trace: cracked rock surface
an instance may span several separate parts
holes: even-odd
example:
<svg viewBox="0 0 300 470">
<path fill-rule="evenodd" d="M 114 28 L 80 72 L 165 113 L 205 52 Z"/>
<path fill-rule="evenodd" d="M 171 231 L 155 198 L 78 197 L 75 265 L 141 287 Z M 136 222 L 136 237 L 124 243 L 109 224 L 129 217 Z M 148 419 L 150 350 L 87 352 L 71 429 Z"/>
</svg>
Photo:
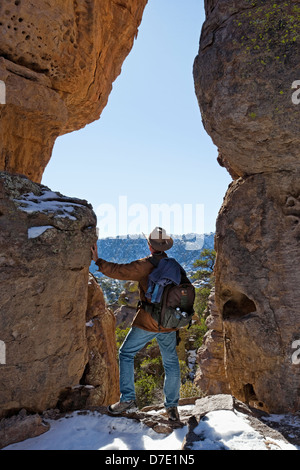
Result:
<svg viewBox="0 0 300 470">
<path fill-rule="evenodd" d="M 90 259 L 90 246 L 94 243 L 96 219 L 91 207 L 86 201 L 66 197 L 58 193 L 54 193 L 44 186 L 34 183 L 25 177 L 15 176 L 1 172 L 0 180 L 0 338 L 5 347 L 5 357 L 1 356 L 0 377 L 0 418 L 23 408 L 37 412 L 56 406 L 59 395 L 63 389 L 77 385 L 83 375 L 88 358 L 86 315 L 88 296 L 88 282 Z"/>
<path fill-rule="evenodd" d="M 58 136 L 81 128 L 99 118 L 101 113 L 107 102 L 114 81 L 120 73 L 122 64 L 133 45 L 147 0 L 69 0 L 62 2 L 58 0 L 42 0 L 35 2 L 21 0 L 0 2 L 0 80 L 6 84 L 6 104 L 0 106 L 0 169 L 14 173 L 22 173 L 34 181 L 40 182 L 44 170 L 51 156 L 53 145 Z"/>
</svg>

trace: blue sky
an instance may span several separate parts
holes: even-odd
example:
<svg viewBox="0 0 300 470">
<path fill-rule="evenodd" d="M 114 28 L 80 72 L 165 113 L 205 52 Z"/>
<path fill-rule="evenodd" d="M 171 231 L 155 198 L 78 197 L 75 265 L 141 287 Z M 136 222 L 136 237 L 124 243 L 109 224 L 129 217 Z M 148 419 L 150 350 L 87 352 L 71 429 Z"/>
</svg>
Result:
<svg viewBox="0 0 300 470">
<path fill-rule="evenodd" d="M 216 217 L 231 178 L 217 163 L 217 150 L 204 130 L 194 88 L 192 72 L 194 58 L 197 54 L 201 29 L 204 19 L 204 9 L 203 0 L 149 0 L 138 35 L 133 48 L 123 65 L 121 74 L 114 83 L 108 103 L 99 120 L 80 130 L 58 138 L 55 145 L 52 158 L 45 171 L 42 183 L 66 195 L 87 199 L 92 205 L 97 215 L 102 236 L 111 235 L 109 224 L 105 228 L 101 218 L 106 206 L 115 208 L 118 235 L 119 217 L 125 217 L 132 229 L 140 207 L 149 212 L 149 230 L 151 226 L 150 213 L 156 205 L 164 204 L 171 209 L 176 203 L 179 208 L 189 207 L 193 220 L 200 205 L 204 211 L 203 231 L 208 232 L 214 231 Z M 170 231 L 178 233 L 178 223 L 174 231 L 171 220 Z M 136 227 L 147 231 L 147 227 Z M 119 203 L 126 200 L 126 206 Z"/>
</svg>

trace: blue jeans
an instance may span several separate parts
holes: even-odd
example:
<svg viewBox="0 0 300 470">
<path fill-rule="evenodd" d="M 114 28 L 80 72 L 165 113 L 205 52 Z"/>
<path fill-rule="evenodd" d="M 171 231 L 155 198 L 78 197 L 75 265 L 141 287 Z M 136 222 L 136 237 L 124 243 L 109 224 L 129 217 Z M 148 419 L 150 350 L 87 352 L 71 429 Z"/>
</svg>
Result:
<svg viewBox="0 0 300 470">
<path fill-rule="evenodd" d="M 134 371 L 134 356 L 150 341 L 156 337 L 160 349 L 165 373 L 164 386 L 164 395 L 165 399 L 164 404 L 166 408 L 177 406 L 179 400 L 181 380 L 179 362 L 176 349 L 176 332 L 160 333 L 149 332 L 134 326 L 129 332 L 124 342 L 119 351 L 120 382 L 121 402 L 135 400 Z"/>
</svg>

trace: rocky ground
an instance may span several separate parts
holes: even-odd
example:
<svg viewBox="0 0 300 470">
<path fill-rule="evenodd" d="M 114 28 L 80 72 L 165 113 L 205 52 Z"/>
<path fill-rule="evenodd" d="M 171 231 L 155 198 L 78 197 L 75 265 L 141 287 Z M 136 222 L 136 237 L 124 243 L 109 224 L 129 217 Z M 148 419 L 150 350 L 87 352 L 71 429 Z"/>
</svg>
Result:
<svg viewBox="0 0 300 470">
<path fill-rule="evenodd" d="M 269 415 L 256 409 L 251 408 L 229 395 L 215 395 L 199 399 L 195 398 L 180 400 L 180 422 L 170 422 L 167 418 L 163 405 L 151 406 L 125 413 L 120 416 L 148 428 L 163 436 L 169 436 L 176 431 L 185 429 L 181 450 L 209 450 L 211 446 L 215 450 L 222 450 L 227 448 L 222 439 L 224 435 L 241 439 L 239 445 L 246 449 L 255 446 L 255 439 L 259 446 L 267 450 L 300 449 L 300 413 L 293 415 Z M 14 443 L 18 443 L 25 440 L 48 432 L 51 427 L 49 423 L 67 418 L 72 415 L 65 413 L 61 413 L 57 410 L 50 410 L 41 415 L 28 416 L 24 411 L 17 416 L 0 422 L 0 449 Z M 92 409 L 79 411 L 81 415 L 88 415 L 92 412 L 101 420 L 110 415 L 106 407 L 93 407 Z M 208 435 L 208 429 L 211 425 L 207 424 L 213 415 L 220 424 Z M 233 423 L 234 419 L 239 420 L 248 428 L 247 432 L 236 429 Z M 222 429 L 222 414 L 227 417 L 226 430 Z M 118 427 L 116 419 L 114 429 Z M 117 417 L 111 417 L 113 421 Z M 229 446 L 227 450 L 233 450 Z M 217 445 L 212 440 L 216 441 Z"/>
</svg>

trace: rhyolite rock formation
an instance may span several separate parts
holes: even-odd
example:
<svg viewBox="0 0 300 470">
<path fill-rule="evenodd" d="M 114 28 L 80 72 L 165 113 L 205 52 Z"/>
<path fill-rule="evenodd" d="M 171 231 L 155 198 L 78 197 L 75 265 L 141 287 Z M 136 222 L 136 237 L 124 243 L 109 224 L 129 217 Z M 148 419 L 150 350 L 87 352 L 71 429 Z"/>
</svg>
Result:
<svg viewBox="0 0 300 470">
<path fill-rule="evenodd" d="M 224 376 L 221 381 L 228 383 L 232 394 L 239 399 L 272 412 L 297 411 L 300 407 L 300 366 L 293 359 L 295 343 L 300 337 L 300 159 L 299 155 L 300 133 L 299 107 L 293 99 L 293 85 L 300 75 L 299 46 L 300 34 L 300 1 L 283 2 L 235 0 L 205 1 L 206 17 L 202 32 L 199 52 L 194 65 L 195 86 L 205 128 L 218 148 L 220 163 L 227 168 L 235 181 L 230 185 L 218 217 L 216 239 L 217 258 L 215 272 L 216 280 L 215 301 L 222 323 L 222 339 L 224 347 Z"/>
<path fill-rule="evenodd" d="M 1 256 L 0 275 L 0 337 L 6 347 L 6 357 L 5 364 L 0 365 L 0 417 L 23 408 L 31 411 L 40 412 L 61 405 L 67 410 L 66 396 L 71 409 L 74 401 L 71 391 L 83 388 L 81 404 L 93 406 L 106 404 L 119 397 L 118 373 L 114 315 L 105 305 L 103 294 L 96 280 L 89 274 L 90 246 L 95 240 L 95 215 L 87 201 L 66 197 L 51 191 L 46 187 L 32 182 L 25 177 L 15 176 L 1 172 L 0 177 L 0 252 Z"/>
<path fill-rule="evenodd" d="M 119 386 L 119 373 L 117 359 L 117 348 L 115 335 L 116 321 L 113 311 L 106 307 L 103 293 L 96 279 L 89 273 L 88 292 L 88 301 L 86 315 L 87 338 L 88 352 L 88 361 L 83 378 L 80 383 L 93 386 L 93 390 L 90 391 L 87 406 L 97 406 L 100 404 L 110 404 L 118 400 L 120 395 Z"/>
<path fill-rule="evenodd" d="M 210 395 L 214 395 L 222 393 L 230 393 L 230 389 L 227 378 L 225 373 L 224 358 L 223 322 L 222 317 L 215 303 L 215 294 L 213 288 L 208 301 L 206 325 L 208 330 L 204 337 L 203 343 L 197 352 L 197 361 L 199 366 L 196 370 L 196 373 L 194 381 L 199 388 Z"/>
<path fill-rule="evenodd" d="M 225 0 L 221 2 L 213 1 L 205 1 L 207 19 L 203 26 L 199 53 L 196 59 L 194 68 L 195 86 L 205 128 L 220 151 L 220 159 L 236 177 L 260 173 L 285 170 L 290 171 L 299 168 L 299 137 L 300 133 L 299 110 L 292 101 L 293 83 L 299 79 L 299 37 L 300 5 L 299 1 L 279 2 L 256 0 Z"/>
<path fill-rule="evenodd" d="M 41 411 L 56 406 L 60 392 L 66 387 L 78 385 L 88 361 L 87 355 L 86 322 L 88 271 L 90 259 L 90 246 L 95 239 L 95 227 L 96 219 L 91 207 L 84 201 L 65 197 L 29 180 L 25 177 L 11 175 L 1 172 L 0 177 L 0 252 L 1 256 L 0 275 L 0 336 L 6 347 L 6 357 L 5 364 L 0 365 L 0 415 L 23 408 L 36 411 Z"/>
<path fill-rule="evenodd" d="M 45 168 L 50 158 L 55 139 L 60 135 L 79 129 L 98 118 L 106 104 L 114 81 L 121 71 L 122 63 L 132 48 L 147 0 L 68 0 L 64 1 L 52 0 L 41 0 L 34 2 L 21 0 L 0 2 L 0 80 L 6 84 L 6 106 L 0 106 L 0 170 L 24 174 L 36 182 L 40 182 Z"/>
<path fill-rule="evenodd" d="M 59 405 L 63 410 L 86 406 L 100 406 L 116 401 L 119 395 L 116 345 L 114 336 L 115 320 L 112 312 L 106 308 L 102 292 L 95 280 L 89 277 L 91 246 L 96 240 L 96 218 L 91 206 L 85 201 L 63 196 L 39 184 L 58 136 L 81 128 L 98 118 L 106 104 L 114 81 L 121 71 L 122 63 L 132 48 L 147 0 L 68 0 L 63 2 L 56 0 L 33 2 L 19 0 L 0 2 L 0 80 L 1 90 L 0 113 L 0 369 L 0 418 L 16 413 L 21 409 L 36 413 Z"/>
<path fill-rule="evenodd" d="M 79 383 L 73 387 L 69 386 L 61 391 L 57 404 L 57 408 L 62 412 L 84 409 L 88 409 L 115 402 L 119 399 L 119 372 L 117 360 L 117 348 L 115 334 L 116 321 L 113 312 L 106 306 L 103 293 L 97 281 L 91 273 L 89 273 L 87 306 L 86 313 L 86 344 L 87 354 L 86 365 Z"/>
<path fill-rule="evenodd" d="M 114 312 L 116 320 L 117 325 L 123 327 L 121 328 L 126 328 L 130 326 L 136 314 L 137 306 L 139 300 L 139 296 L 138 283 L 136 282 L 128 281 L 124 283 L 124 289 L 121 293 L 117 302 L 121 305 Z"/>
</svg>

